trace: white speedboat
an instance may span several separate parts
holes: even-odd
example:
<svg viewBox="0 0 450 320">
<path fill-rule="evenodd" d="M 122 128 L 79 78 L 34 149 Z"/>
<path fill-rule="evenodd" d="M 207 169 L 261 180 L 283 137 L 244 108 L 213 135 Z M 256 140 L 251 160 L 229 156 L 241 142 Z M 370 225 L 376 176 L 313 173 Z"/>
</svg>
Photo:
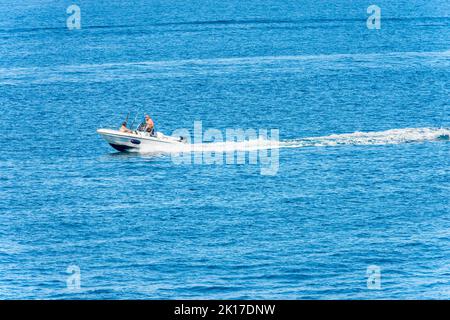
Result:
<svg viewBox="0 0 450 320">
<path fill-rule="evenodd" d="M 187 139 L 184 137 L 177 137 L 167 136 L 159 132 L 152 135 L 146 132 L 140 131 L 135 131 L 128 133 L 117 130 L 107 129 L 98 129 L 97 132 L 115 149 L 121 152 L 138 152 L 143 149 L 148 150 L 163 151 L 171 145 L 178 145 L 187 143 Z"/>
</svg>

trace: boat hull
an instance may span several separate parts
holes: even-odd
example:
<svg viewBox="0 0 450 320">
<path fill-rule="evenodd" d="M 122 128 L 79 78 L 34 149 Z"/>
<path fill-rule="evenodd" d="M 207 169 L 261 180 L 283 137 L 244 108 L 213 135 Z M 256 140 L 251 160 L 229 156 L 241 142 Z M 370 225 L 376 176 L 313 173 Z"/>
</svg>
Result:
<svg viewBox="0 0 450 320">
<path fill-rule="evenodd" d="M 120 131 L 108 129 L 100 129 L 96 131 L 102 136 L 102 138 L 115 149 L 121 152 L 139 152 L 144 149 L 150 151 L 164 151 L 169 147 L 175 145 L 180 145 L 184 144 L 181 138 L 178 140 L 172 137 L 163 135 L 159 133 L 155 136 L 151 136 L 143 132 L 125 133 Z"/>
</svg>

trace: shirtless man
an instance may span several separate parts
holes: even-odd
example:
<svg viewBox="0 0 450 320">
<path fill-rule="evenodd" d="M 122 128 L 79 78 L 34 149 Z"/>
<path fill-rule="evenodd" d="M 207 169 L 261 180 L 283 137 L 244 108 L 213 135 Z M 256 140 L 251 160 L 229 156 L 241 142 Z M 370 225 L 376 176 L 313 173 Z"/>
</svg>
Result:
<svg viewBox="0 0 450 320">
<path fill-rule="evenodd" d="M 123 122 L 119 130 L 120 131 L 126 133 L 132 133 L 132 130 L 128 129 L 127 126 L 127 122 L 125 122 L 127 121 Z"/>
<path fill-rule="evenodd" d="M 151 134 L 152 135 L 154 131 L 154 123 L 152 119 L 151 119 L 149 115 L 145 115 L 145 123 L 146 125 L 144 130 Z"/>
<path fill-rule="evenodd" d="M 152 119 L 151 119 L 149 115 L 145 115 L 145 122 L 144 122 L 139 126 L 138 131 L 144 131 L 150 133 L 152 136 L 154 132 L 154 123 Z"/>
<path fill-rule="evenodd" d="M 149 117 L 151 116 L 145 115 L 145 121 L 147 126 L 146 128 L 147 132 L 152 133 L 154 129 L 154 123 L 152 119 Z"/>
</svg>

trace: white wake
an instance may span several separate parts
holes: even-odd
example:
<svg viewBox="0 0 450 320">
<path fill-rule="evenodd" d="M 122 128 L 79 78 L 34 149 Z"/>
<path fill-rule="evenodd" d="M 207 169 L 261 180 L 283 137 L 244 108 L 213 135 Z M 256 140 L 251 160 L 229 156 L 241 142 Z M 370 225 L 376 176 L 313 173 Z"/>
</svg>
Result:
<svg viewBox="0 0 450 320">
<path fill-rule="evenodd" d="M 395 144 L 414 143 L 430 141 L 444 141 L 449 140 L 450 133 L 450 129 L 442 128 L 405 128 L 403 129 L 393 129 L 385 131 L 375 132 L 356 132 L 348 134 L 335 134 L 327 136 L 305 138 L 288 141 L 282 143 L 282 147 L 288 147 L 293 148 L 311 146 L 319 147 L 328 146 L 351 145 L 386 145 Z"/>
<path fill-rule="evenodd" d="M 426 142 L 449 141 L 450 135 L 450 129 L 444 128 L 404 128 L 402 129 L 393 129 L 385 131 L 373 132 L 357 132 L 345 134 L 334 134 L 326 136 L 308 137 L 290 140 L 278 141 L 267 139 L 256 139 L 240 141 L 210 142 L 206 142 L 198 144 L 189 144 L 169 145 L 163 149 L 155 149 L 151 146 L 145 147 L 140 150 L 141 153 L 163 152 L 168 153 L 193 152 L 220 152 L 251 151 L 269 149 L 291 148 L 314 147 L 331 147 L 355 145 L 355 146 L 374 145 L 389 145 Z"/>
</svg>

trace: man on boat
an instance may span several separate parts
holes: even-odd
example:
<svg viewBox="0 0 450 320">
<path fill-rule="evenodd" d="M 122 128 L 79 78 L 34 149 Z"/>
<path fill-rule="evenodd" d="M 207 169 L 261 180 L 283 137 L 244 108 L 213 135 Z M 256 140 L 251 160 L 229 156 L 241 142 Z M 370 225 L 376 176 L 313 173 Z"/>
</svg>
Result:
<svg viewBox="0 0 450 320">
<path fill-rule="evenodd" d="M 151 135 L 154 135 L 154 123 L 152 119 L 151 119 L 149 115 L 145 115 L 145 121 L 139 126 L 138 131 L 142 131 L 147 132 Z"/>
<path fill-rule="evenodd" d="M 132 133 L 133 131 L 127 128 L 127 123 L 128 122 L 124 121 L 121 126 L 119 130 L 120 131 L 126 133 Z"/>
</svg>

